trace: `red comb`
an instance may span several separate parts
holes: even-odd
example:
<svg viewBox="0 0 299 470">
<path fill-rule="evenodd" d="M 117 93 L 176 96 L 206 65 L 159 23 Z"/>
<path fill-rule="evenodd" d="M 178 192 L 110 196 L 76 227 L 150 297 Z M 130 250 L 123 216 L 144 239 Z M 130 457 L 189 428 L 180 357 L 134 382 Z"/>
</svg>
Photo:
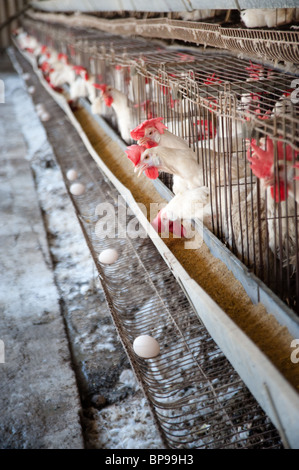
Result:
<svg viewBox="0 0 299 470">
<path fill-rule="evenodd" d="M 256 145 L 256 141 L 252 138 L 250 145 L 253 151 L 253 155 L 250 155 L 250 148 L 248 149 L 247 154 L 247 160 L 251 163 L 250 167 L 255 176 L 262 179 L 270 176 L 274 160 L 273 148 L 273 144 L 272 140 L 267 137 L 267 144 L 266 146 L 267 150 L 264 150 Z"/>
<path fill-rule="evenodd" d="M 93 86 L 98 90 L 100 90 L 104 93 L 106 93 L 107 86 L 104 82 L 104 84 L 93 83 Z"/>
<path fill-rule="evenodd" d="M 96 89 L 100 89 L 104 94 L 106 91 L 107 85 L 105 84 L 101 84 L 93 83 L 93 85 Z"/>
<path fill-rule="evenodd" d="M 256 145 L 256 143 L 254 139 L 251 140 L 251 147 L 255 154 L 250 156 L 250 149 L 248 149 L 247 154 L 248 159 L 251 164 L 251 168 L 254 174 L 259 178 L 264 178 L 270 176 L 272 168 L 274 161 L 274 148 L 273 141 L 267 137 L 266 146 L 266 151 Z M 293 151 L 291 146 L 289 145 L 284 146 L 283 142 L 280 139 L 277 143 L 277 160 L 284 160 L 284 156 L 287 161 L 293 161 Z M 295 158 L 297 154 L 295 151 Z"/>
<path fill-rule="evenodd" d="M 221 81 L 217 76 L 216 78 L 215 73 L 214 73 L 210 75 L 209 75 L 204 83 L 205 85 L 220 84 L 221 82 Z"/>
<path fill-rule="evenodd" d="M 130 160 L 132 161 L 135 166 L 139 163 L 141 156 L 141 155 L 146 149 L 146 147 L 135 144 L 128 147 L 127 148 L 125 152 Z"/>
<path fill-rule="evenodd" d="M 148 127 L 155 127 L 161 135 L 162 134 L 164 133 L 164 129 L 168 129 L 167 128 L 161 121 L 164 119 L 161 117 L 157 117 L 159 118 L 154 118 L 146 120 L 134 129 L 131 132 L 131 136 L 134 140 L 138 140 L 143 137 L 145 133 L 145 129 Z"/>
<path fill-rule="evenodd" d="M 264 70 L 264 66 L 259 64 L 253 64 L 251 60 L 249 60 L 250 64 L 250 66 L 246 67 L 245 70 L 247 70 L 249 73 L 250 78 L 251 78 L 254 80 L 259 80 L 261 72 L 265 71 Z"/>
<path fill-rule="evenodd" d="M 76 66 L 73 66 L 74 71 L 75 69 L 76 74 L 78 74 L 83 71 L 87 73 L 86 69 L 82 66 L 74 65 Z"/>
<path fill-rule="evenodd" d="M 59 52 L 58 57 L 59 60 L 66 59 L 68 58 L 66 54 L 62 53 L 60 53 Z"/>
<path fill-rule="evenodd" d="M 247 152 L 247 158 L 251 164 L 250 167 L 255 176 L 263 179 L 273 175 L 274 153 L 274 148 L 273 141 L 267 137 L 266 151 L 257 146 L 255 141 L 253 138 L 250 145 L 254 152 L 254 154 L 250 156 L 250 148 Z M 270 186 L 271 196 L 276 202 L 283 201 L 287 198 L 288 190 L 283 181 L 279 180 L 275 185 Z M 277 142 L 277 159 L 291 161 L 293 160 L 293 150 L 290 145 L 286 145 L 284 149 L 284 143 L 281 140 Z M 297 151 L 294 155 L 297 156 Z"/>
</svg>

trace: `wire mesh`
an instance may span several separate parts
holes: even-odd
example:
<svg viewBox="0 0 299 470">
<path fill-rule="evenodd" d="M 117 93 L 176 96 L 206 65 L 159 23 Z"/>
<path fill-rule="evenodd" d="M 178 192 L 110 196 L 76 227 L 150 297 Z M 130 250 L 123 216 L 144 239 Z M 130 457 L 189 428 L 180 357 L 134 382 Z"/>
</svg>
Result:
<svg viewBox="0 0 299 470">
<path fill-rule="evenodd" d="M 184 139 L 195 152 L 204 185 L 208 187 L 211 217 L 204 222 L 240 260 L 276 293 L 290 307 L 299 314 L 299 275 L 298 206 L 299 190 L 292 167 L 298 163 L 299 141 L 299 125 L 296 89 L 298 80 L 295 75 L 279 71 L 262 64 L 237 58 L 217 51 L 213 52 L 173 50 L 154 43 L 149 45 L 141 38 L 118 37 L 112 34 L 78 29 L 66 29 L 60 26 L 36 22 L 26 19 L 25 26 L 35 35 L 48 44 L 50 36 L 58 50 L 66 50 L 70 58 L 76 65 L 83 65 L 89 70 L 92 65 L 96 83 L 104 82 L 119 91 L 126 104 L 128 126 L 132 129 L 146 119 L 161 116 L 169 131 Z M 254 156 L 252 143 L 263 149 L 272 148 L 273 183 L 271 188 L 265 186 L 265 181 L 256 177 L 251 171 L 248 159 Z M 127 131 L 123 133 L 115 112 L 110 108 L 105 108 L 103 115 L 128 144 L 134 143 Z M 173 174 L 161 172 L 159 177 L 168 188 L 173 189 Z M 200 28 L 217 30 L 217 25 L 205 25 L 201 23 Z M 242 31 L 235 35 L 236 41 L 242 35 Z M 257 40 L 256 31 L 251 31 L 251 35 Z M 288 40 L 292 41 L 292 32 L 288 32 Z"/>
<path fill-rule="evenodd" d="M 281 441 L 275 429 L 256 401 L 202 324 L 158 252 L 149 238 L 134 237 L 128 228 L 134 217 L 116 190 L 93 162 L 76 133 L 60 109 L 52 102 L 47 102 L 47 108 L 63 125 L 58 129 L 54 120 L 46 122 L 47 132 L 63 174 L 68 192 L 71 185 L 65 176 L 68 169 L 75 167 L 87 189 L 82 196 L 74 196 L 69 192 L 85 237 L 94 259 L 113 319 L 136 374 L 149 401 L 157 425 L 166 447 L 179 449 L 208 448 L 282 448 Z M 153 359 L 142 359 L 135 354 L 132 347 L 133 340 L 141 334 L 149 334 L 156 338 L 160 345 L 160 355 Z M 120 223 L 115 226 L 115 237 L 103 239 L 97 225 L 101 220 L 100 203 L 109 204 L 114 208 L 114 215 Z M 117 248 L 119 259 L 113 265 L 104 265 L 98 261 L 98 255 L 106 248 Z M 125 209 L 126 217 L 120 214 Z"/>
</svg>

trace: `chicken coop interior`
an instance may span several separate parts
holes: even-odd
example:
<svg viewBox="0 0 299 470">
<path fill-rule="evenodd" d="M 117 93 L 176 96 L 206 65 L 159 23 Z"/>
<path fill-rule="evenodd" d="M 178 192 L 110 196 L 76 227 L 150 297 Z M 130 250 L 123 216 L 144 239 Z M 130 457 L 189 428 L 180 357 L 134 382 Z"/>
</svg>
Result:
<svg viewBox="0 0 299 470">
<path fill-rule="evenodd" d="M 299 449 L 299 9 L 294 1 L 199 0 L 151 1 L 138 0 L 8 1 L 0 3 L 0 61 L 1 177 L 0 201 L 2 253 L 0 337 L 0 410 L 0 448 L 64 448 L 197 450 L 202 449 Z"/>
</svg>

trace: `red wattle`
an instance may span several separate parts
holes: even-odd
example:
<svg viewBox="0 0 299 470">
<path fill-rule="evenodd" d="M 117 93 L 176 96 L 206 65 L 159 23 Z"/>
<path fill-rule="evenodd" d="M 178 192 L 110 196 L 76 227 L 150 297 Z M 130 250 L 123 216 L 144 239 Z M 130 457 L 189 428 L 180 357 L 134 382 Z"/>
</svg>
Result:
<svg viewBox="0 0 299 470">
<path fill-rule="evenodd" d="M 285 187 L 284 182 L 280 182 L 279 185 L 280 186 L 276 185 L 275 190 L 275 195 L 274 192 L 274 185 L 273 187 L 272 185 L 270 189 L 272 198 L 275 199 L 275 202 L 285 201 L 287 199 L 288 195 L 288 189 L 289 188 Z"/>
<path fill-rule="evenodd" d="M 112 96 L 108 95 L 104 96 L 104 99 L 106 106 L 111 107 L 112 103 L 113 103 L 113 99 Z"/>
<path fill-rule="evenodd" d="M 158 169 L 155 167 L 150 167 L 145 170 L 145 174 L 148 178 L 153 179 L 157 179 L 159 175 Z"/>
</svg>

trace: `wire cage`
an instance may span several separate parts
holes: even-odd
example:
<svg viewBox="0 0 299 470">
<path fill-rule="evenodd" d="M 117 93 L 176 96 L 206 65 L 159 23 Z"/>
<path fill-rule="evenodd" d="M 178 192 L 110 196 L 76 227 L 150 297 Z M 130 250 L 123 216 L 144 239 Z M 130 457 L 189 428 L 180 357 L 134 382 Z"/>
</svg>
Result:
<svg viewBox="0 0 299 470">
<path fill-rule="evenodd" d="M 43 95 L 39 95 L 49 110 L 63 124 L 58 130 L 54 119 L 46 123 L 48 136 L 55 149 L 55 153 L 85 238 L 98 271 L 111 314 L 125 349 L 147 398 L 160 434 L 166 448 L 181 449 L 214 449 L 218 448 L 239 449 L 283 449 L 282 440 L 268 417 L 263 411 L 200 320 L 172 274 L 149 237 L 132 237 L 126 229 L 134 219 L 134 215 L 128 209 L 124 200 L 110 181 L 99 169 L 88 153 L 72 125 L 59 107 L 42 91 Z M 157 358 L 146 359 L 136 356 L 132 346 L 135 337 L 144 333 L 151 334 L 160 344 L 160 354 Z M 114 207 L 116 217 L 121 223 L 115 227 L 117 237 L 104 238 L 99 227 L 101 223 L 100 206 L 101 202 Z M 70 184 L 66 176 L 68 169 L 75 166 L 80 175 L 80 180 L 88 185 L 88 191 L 78 197 L 70 193 Z M 107 248 L 115 248 L 119 255 L 115 264 L 107 265 L 99 262 L 98 255 Z"/>
<path fill-rule="evenodd" d="M 163 67 L 150 64 L 136 66 L 143 82 L 139 87 L 147 91 L 144 97 L 147 107 L 147 118 L 162 116 L 169 130 L 185 139 L 196 153 L 204 185 L 210 188 L 211 219 L 205 221 L 209 227 L 245 264 L 292 308 L 298 312 L 298 210 L 297 206 L 298 194 L 295 181 L 287 181 L 287 172 L 284 173 L 286 193 L 281 192 L 277 178 L 273 177 L 273 187 L 267 189 L 251 171 L 248 159 L 252 157 L 252 143 L 265 149 L 271 145 L 273 173 L 278 173 L 282 166 L 290 168 L 298 163 L 298 106 L 290 99 L 295 78 L 262 65 L 214 53 L 198 55 L 192 63 L 163 64 Z M 172 179 L 170 175 L 162 174 L 161 179 L 172 190 Z"/>
<path fill-rule="evenodd" d="M 219 51 L 214 52 L 175 50 L 153 43 L 150 48 L 143 38 L 121 37 L 105 32 L 69 28 L 25 19 L 24 26 L 41 41 L 68 55 L 70 62 L 85 68 L 93 75 L 95 84 L 105 83 L 118 91 L 126 104 L 129 123 L 132 129 L 148 118 L 161 117 L 169 131 L 184 139 L 196 155 L 203 185 L 209 188 L 210 216 L 204 220 L 205 225 L 253 272 L 295 311 L 299 313 L 298 295 L 299 291 L 298 236 L 299 211 L 298 206 L 299 190 L 294 166 L 298 163 L 299 137 L 298 100 L 292 98 L 297 83 L 295 76 L 252 61 L 238 58 Z M 259 178 L 252 172 L 250 163 L 257 152 L 265 151 L 271 158 L 272 185 L 265 187 L 265 179 Z M 121 132 L 114 110 L 104 105 L 101 114 L 121 135 L 128 145 L 134 143 L 130 136 Z M 161 172 L 159 177 L 168 188 L 173 190 L 173 178 L 171 174 Z M 95 95 L 100 97 L 101 93 L 98 89 Z"/>
<path fill-rule="evenodd" d="M 298 313 L 298 205 L 298 189 L 295 170 L 290 169 L 298 164 L 298 125 L 298 106 L 291 99 L 295 77 L 271 69 L 262 65 L 214 53 L 210 55 L 204 54 L 190 64 L 165 64 L 158 68 L 150 64 L 138 70 L 144 81 L 142 88 L 149 84 L 145 98 L 151 117 L 162 116 L 169 130 L 185 139 L 196 153 L 203 184 L 209 187 L 211 217 L 203 221 L 237 256 L 245 264 L 292 308 Z M 249 162 L 253 155 L 253 144 L 271 153 L 273 185 L 268 187 L 252 173 Z M 172 190 L 172 181 L 169 175 L 162 174 L 161 179 Z"/>
<path fill-rule="evenodd" d="M 146 119 L 162 117 L 170 132 L 183 139 L 194 153 L 203 185 L 209 192 L 209 212 L 203 222 L 241 261 L 286 302 L 298 314 L 299 277 L 298 272 L 298 192 L 296 176 L 298 157 L 298 104 L 291 99 L 295 77 L 261 64 L 231 56 L 226 53 L 169 49 L 160 45 L 149 48 L 143 40 L 136 38 L 125 38 L 97 31 L 67 28 L 26 19 L 23 26 L 41 42 L 68 56 L 68 63 L 86 69 L 96 85 L 105 84 L 115 89 L 125 98 L 127 118 L 132 129 Z M 97 266 L 111 313 L 131 362 L 138 373 L 161 433 L 168 447 L 178 448 L 219 448 L 282 447 L 279 438 L 228 361 L 209 335 L 150 240 L 102 240 L 96 234 L 97 215 L 94 211 L 94 201 L 110 201 L 115 206 L 118 194 L 106 177 L 97 173 L 96 167 L 68 129 L 65 141 L 69 154 L 63 148 L 57 158 L 64 174 L 75 158 L 92 190 L 86 195 L 75 198 L 70 194 L 86 239 Z M 132 339 L 146 330 L 159 338 L 163 350 L 159 358 L 147 361 L 136 358 L 132 350 Z M 251 169 L 252 161 L 263 152 L 271 159 L 272 180 L 268 187 Z M 114 266 L 101 267 L 96 256 L 105 248 L 117 245 L 123 255 Z M 104 105 L 98 113 L 112 125 L 128 145 L 134 141 L 123 137 L 116 110 Z M 170 190 L 174 191 L 172 174 L 162 172 L 159 177 Z M 55 123 L 48 122 L 49 133 L 55 138 Z M 139 289 L 131 282 L 133 275 L 138 277 Z M 96 87 L 95 97 L 101 101 L 101 91 Z"/>
</svg>

